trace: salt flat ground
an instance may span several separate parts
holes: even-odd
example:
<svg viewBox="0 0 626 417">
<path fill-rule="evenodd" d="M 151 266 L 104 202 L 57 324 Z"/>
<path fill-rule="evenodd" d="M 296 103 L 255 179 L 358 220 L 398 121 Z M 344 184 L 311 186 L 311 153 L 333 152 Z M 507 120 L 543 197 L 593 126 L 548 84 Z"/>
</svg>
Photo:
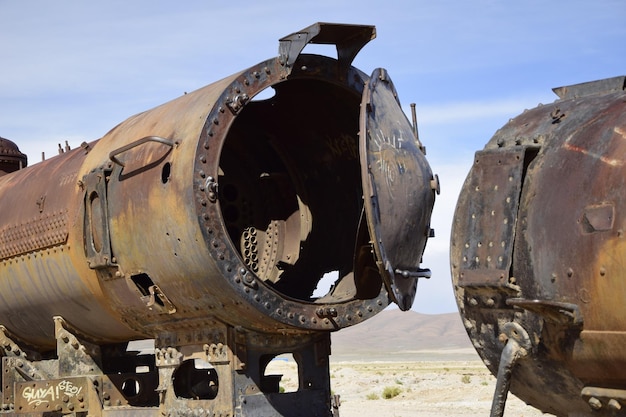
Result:
<svg viewBox="0 0 626 417">
<path fill-rule="evenodd" d="M 341 400 L 340 417 L 434 417 L 489 416 L 492 398 L 495 387 L 495 379 L 480 360 L 374 361 L 336 361 L 331 361 L 331 386 L 334 394 L 339 394 Z M 296 365 L 292 359 L 272 361 L 268 373 L 284 374 L 281 385 L 287 392 L 297 389 L 297 374 Z M 547 416 L 536 409 L 525 404 L 509 393 L 504 417 L 530 417 Z M 384 398 L 394 393 L 398 394 L 392 398 Z"/>
</svg>

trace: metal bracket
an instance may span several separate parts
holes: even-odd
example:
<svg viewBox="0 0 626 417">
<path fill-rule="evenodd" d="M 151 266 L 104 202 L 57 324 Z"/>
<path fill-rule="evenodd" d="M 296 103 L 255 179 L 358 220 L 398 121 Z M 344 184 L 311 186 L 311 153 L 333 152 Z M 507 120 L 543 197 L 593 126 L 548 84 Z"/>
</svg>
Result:
<svg viewBox="0 0 626 417">
<path fill-rule="evenodd" d="M 88 336 L 82 335 L 78 336 L 78 330 L 69 325 L 61 316 L 54 316 L 55 330 L 55 336 L 57 340 L 57 352 L 59 364 L 59 376 L 86 375 L 102 375 L 101 352 L 99 346 L 86 340 Z"/>
<path fill-rule="evenodd" d="M 292 66 L 306 45 L 310 43 L 315 44 L 332 44 L 336 45 L 340 71 L 347 70 L 358 53 L 363 47 L 363 46 L 376 37 L 375 27 L 370 25 L 352 25 L 325 23 L 318 22 L 308 27 L 279 39 L 279 62 L 285 69 L 284 77 L 290 74 Z"/>
<path fill-rule="evenodd" d="M 611 389 L 600 387 L 585 386 L 581 392 L 581 396 L 589 405 L 590 409 L 594 412 L 600 412 L 603 408 L 613 415 L 624 415 L 618 412 L 622 411 L 623 414 L 623 405 L 626 405 L 626 390 L 622 389 Z"/>
<path fill-rule="evenodd" d="M 149 310 L 157 309 L 163 313 L 171 314 L 175 313 L 177 309 L 169 299 L 157 285 L 151 285 L 148 290 L 149 290 L 149 294 L 140 298 L 145 303 Z"/>
<path fill-rule="evenodd" d="M 521 298 L 510 298 L 506 300 L 506 304 L 512 306 L 524 309 L 530 311 L 539 315 L 548 321 L 572 328 L 578 328 L 583 326 L 583 318 L 582 313 L 578 305 L 571 303 L 566 303 L 547 300 L 542 300 L 534 299 L 530 300 Z"/>
<path fill-rule="evenodd" d="M 84 201 L 84 220 L 85 252 L 91 269 L 114 266 L 115 262 L 113 258 L 110 239 L 109 222 L 108 216 L 107 179 L 111 172 L 110 163 L 108 166 L 99 168 L 84 176 L 80 184 L 85 190 Z"/>
</svg>

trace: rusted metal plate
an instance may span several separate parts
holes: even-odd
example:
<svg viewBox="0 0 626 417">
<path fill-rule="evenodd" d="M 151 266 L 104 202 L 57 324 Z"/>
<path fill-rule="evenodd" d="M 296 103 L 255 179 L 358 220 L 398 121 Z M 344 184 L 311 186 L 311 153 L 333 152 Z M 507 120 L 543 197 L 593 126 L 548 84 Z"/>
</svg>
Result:
<svg viewBox="0 0 626 417">
<path fill-rule="evenodd" d="M 98 379 L 83 377 L 67 377 L 69 378 L 51 379 L 43 381 L 16 382 L 15 409 L 17 414 L 38 413 L 61 413 L 66 414 L 76 412 L 92 412 L 97 413 L 96 409 L 101 408 L 97 397 L 94 393 L 94 383 L 99 384 Z M 93 410 L 89 407 L 95 407 Z"/>
<path fill-rule="evenodd" d="M 412 127 L 401 109 L 393 83 L 384 69 L 376 69 L 372 75 L 364 94 L 361 106 L 360 141 L 365 209 L 370 235 L 373 241 L 380 271 L 393 299 L 403 311 L 411 307 L 415 296 L 422 255 L 430 232 L 430 215 L 434 204 L 433 175 L 413 131 Z"/>
<path fill-rule="evenodd" d="M 455 259 L 460 270 L 459 284 L 463 286 L 489 282 L 493 283 L 500 282 L 506 285 L 512 260 L 513 245 L 523 176 L 525 147 L 482 151 L 476 154 L 472 170 L 464 186 L 465 194 L 459 198 L 455 219 L 454 245 L 460 248 L 460 259 Z M 480 273 L 485 272 L 484 281 L 480 278 L 472 279 L 470 277 Z M 465 270 L 477 272 L 471 274 Z"/>
</svg>

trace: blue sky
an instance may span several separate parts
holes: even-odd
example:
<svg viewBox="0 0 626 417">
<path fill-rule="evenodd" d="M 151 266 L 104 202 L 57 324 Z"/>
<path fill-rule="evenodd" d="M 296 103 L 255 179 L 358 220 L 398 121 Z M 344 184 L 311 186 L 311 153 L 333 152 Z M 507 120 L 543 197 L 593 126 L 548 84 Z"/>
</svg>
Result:
<svg viewBox="0 0 626 417">
<path fill-rule="evenodd" d="M 535 105 L 555 100 L 550 88 L 626 74 L 626 4 L 622 0 L 516 1 L 474 0 L 327 1 L 304 2 L 275 0 L 227 2 L 205 1 L 21 1 L 0 0 L 0 136 L 15 141 L 33 164 L 44 151 L 48 157 L 55 155 L 58 143 L 68 141 L 73 148 L 85 140 L 94 140 L 128 117 L 277 55 L 279 38 L 318 21 L 377 25 L 377 36 L 358 55 L 353 65 L 368 73 L 379 66 L 388 69 L 407 113 L 410 102 L 416 102 L 421 139 L 427 147 L 429 163 L 441 179 L 442 189 L 432 218 L 437 237 L 429 241 L 423 264 L 433 270 L 433 278 L 421 281 L 413 310 L 430 314 L 456 311 L 448 264 L 448 248 L 452 215 L 460 187 L 470 168 L 473 156 L 508 119 Z"/>
</svg>

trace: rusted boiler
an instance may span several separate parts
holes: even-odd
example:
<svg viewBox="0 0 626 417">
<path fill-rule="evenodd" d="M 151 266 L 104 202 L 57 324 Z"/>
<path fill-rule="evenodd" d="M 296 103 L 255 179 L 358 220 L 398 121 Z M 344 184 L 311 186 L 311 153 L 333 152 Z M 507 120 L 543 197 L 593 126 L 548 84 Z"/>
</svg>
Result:
<svg viewBox="0 0 626 417">
<path fill-rule="evenodd" d="M 553 103 L 529 110 L 513 119 L 497 132 L 482 151 L 476 153 L 473 166 L 463 186 L 455 214 L 451 242 L 451 266 L 457 302 L 467 330 L 476 349 L 498 381 L 491 416 L 501 416 L 508 391 L 542 411 L 559 416 L 626 416 L 626 212 L 626 107 L 625 76 L 610 79 L 553 89 L 560 98 Z"/>
<path fill-rule="evenodd" d="M 318 23 L 279 40 L 279 56 L 124 121 L 101 138 L 27 168 L 16 148 L 8 152 L 0 181 L 0 348 L 3 353 L 0 415 L 183 416 L 330 416 L 339 404 L 331 400 L 328 366 L 331 332 L 367 320 L 393 301 L 406 311 L 412 304 L 418 279 L 430 273 L 419 264 L 430 232 L 430 217 L 438 184 L 427 162 L 415 130 L 402 111 L 393 84 L 384 68 L 368 76 L 350 65 L 361 48 L 376 35 L 374 27 Z M 267 363 L 282 353 L 291 353 L 298 364 L 298 390 L 281 394 L 280 375 L 266 374 Z M 300 54 L 307 43 L 335 44 L 338 58 Z M 127 342 L 154 337 L 156 350 L 140 355 L 127 349 Z M 312 295 L 327 273 L 336 273 L 337 279 L 325 295 Z M 271 98 L 255 99 L 261 91 L 274 89 Z"/>
</svg>

